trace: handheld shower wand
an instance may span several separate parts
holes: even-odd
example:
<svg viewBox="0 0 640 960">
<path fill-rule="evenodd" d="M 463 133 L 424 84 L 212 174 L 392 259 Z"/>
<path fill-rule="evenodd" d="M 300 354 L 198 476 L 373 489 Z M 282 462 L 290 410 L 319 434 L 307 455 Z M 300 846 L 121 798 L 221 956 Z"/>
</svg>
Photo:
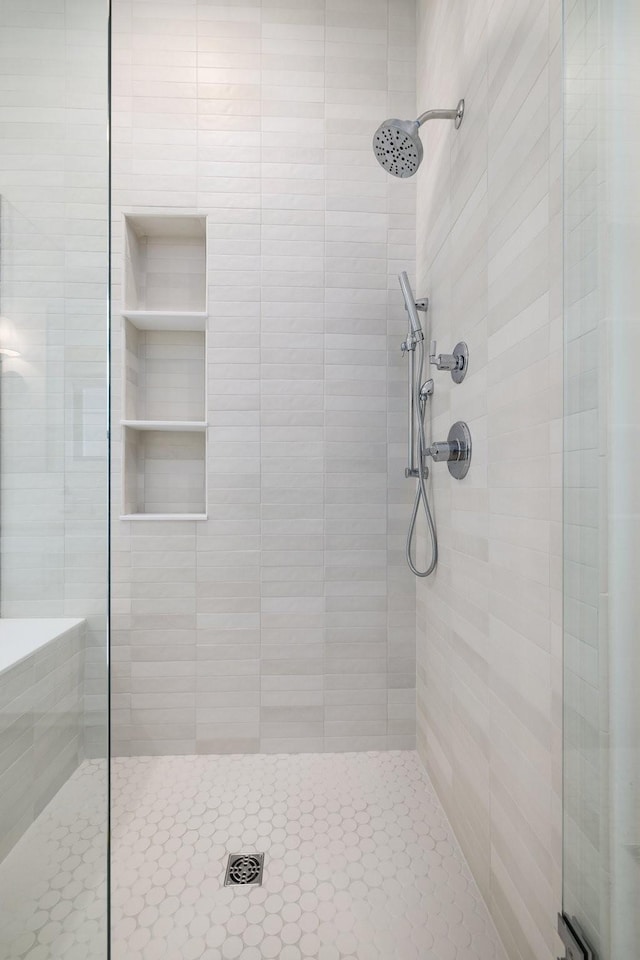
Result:
<svg viewBox="0 0 640 960">
<path fill-rule="evenodd" d="M 406 478 L 417 478 L 416 495 L 411 517 L 406 544 L 406 559 L 411 570 L 417 577 L 428 577 L 437 566 L 438 554 L 437 534 L 428 498 L 426 483 L 428 476 L 427 458 L 429 453 L 424 426 L 426 407 L 433 390 L 433 380 L 422 381 L 424 362 L 424 337 L 417 310 L 428 310 L 428 300 L 415 300 L 406 271 L 398 275 L 410 326 L 410 333 L 400 348 L 409 356 L 408 385 L 408 465 L 405 471 Z M 421 505 L 426 518 L 432 545 L 431 560 L 425 570 L 420 570 L 413 559 L 412 552 L 417 520 Z M 417 444 L 414 436 L 417 425 Z"/>
<path fill-rule="evenodd" d="M 424 336 L 417 311 L 418 308 L 425 311 L 428 309 L 428 300 L 415 302 L 413 295 L 407 273 L 404 271 L 399 274 L 399 280 L 412 333 L 415 338 L 419 340 L 424 340 Z"/>
</svg>

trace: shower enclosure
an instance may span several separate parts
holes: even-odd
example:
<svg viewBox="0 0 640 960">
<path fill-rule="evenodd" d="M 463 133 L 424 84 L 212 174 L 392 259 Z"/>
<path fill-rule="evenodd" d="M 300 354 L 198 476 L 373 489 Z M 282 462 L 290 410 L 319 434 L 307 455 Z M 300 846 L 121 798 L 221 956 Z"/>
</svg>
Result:
<svg viewBox="0 0 640 960">
<path fill-rule="evenodd" d="M 638 498 L 640 238 L 640 13 L 636 0 L 564 0 L 564 65 L 545 59 L 525 110 L 532 3 L 478 4 L 417 2 L 441 56 L 425 57 L 413 1 L 361 0 L 118 0 L 71 0 L 4 0 L 0 4 L 0 960 L 423 960 L 506 960 L 496 923 L 511 955 L 557 957 L 556 912 L 563 940 L 584 960 L 633 960 L 640 937 L 640 642 L 640 504 Z M 539 305 L 562 295 L 536 273 L 534 307 L 519 313 L 530 283 L 529 242 L 547 251 L 548 176 L 564 145 L 564 326 L 558 320 L 549 338 L 564 342 L 564 418 L 556 414 L 532 367 L 520 368 L 530 331 L 542 335 Z M 415 62 L 421 63 L 436 105 L 464 102 L 464 122 L 425 125 L 425 164 L 415 121 L 384 126 L 375 161 L 370 142 L 381 116 L 417 117 Z M 468 478 L 437 467 L 421 478 L 414 456 L 451 461 L 451 440 L 427 444 L 457 417 L 470 419 L 475 447 Z M 549 579 L 561 580 L 544 524 L 563 536 L 564 604 L 522 626 L 517 583 L 543 608 Z M 422 761 L 429 750 L 442 787 L 466 794 L 458 841 Z M 414 374 L 408 402 L 406 345 L 423 329 L 433 384 Z M 419 639 L 424 754 L 416 752 L 416 610 L 433 633 Z M 501 296 L 498 325 L 482 340 L 485 271 Z M 411 562 L 421 579 L 413 577 L 404 557 L 416 479 L 423 480 Z M 522 166 L 534 178 L 525 192 L 510 165 L 526 135 L 541 128 Z M 564 783 L 560 837 L 559 775 L 549 773 L 563 711 Z M 405 461 L 411 403 L 430 427 Z M 563 460 L 564 517 L 553 506 L 552 471 Z M 417 223 L 416 181 L 436 214 L 434 223 Z M 564 671 L 564 691 L 547 685 L 549 647 Z M 468 355 L 427 349 L 435 326 L 442 347 L 469 338 Z M 441 519 L 439 563 L 421 503 Z M 564 70 L 564 129 L 550 121 L 561 100 L 560 69 Z M 531 784 L 542 787 L 524 812 L 514 809 Z M 553 351 L 536 336 L 544 377 Z M 507 568 L 523 564 L 532 577 L 509 580 Z M 416 264 L 416 229 L 431 262 Z M 487 377 L 505 363 L 509 389 Z M 463 58 L 451 77 L 447 44 Z M 488 161 L 475 154 L 489 128 Z M 517 738 L 503 721 L 513 708 Z M 521 270 L 516 297 L 509 274 Z"/>
<path fill-rule="evenodd" d="M 5 960 L 21 957 L 107 960 L 108 717 L 107 640 L 108 572 L 108 461 L 107 434 L 108 294 L 108 9 L 105 0 L 22 0 L 0 3 L 0 697 L 0 956 Z"/>
</svg>

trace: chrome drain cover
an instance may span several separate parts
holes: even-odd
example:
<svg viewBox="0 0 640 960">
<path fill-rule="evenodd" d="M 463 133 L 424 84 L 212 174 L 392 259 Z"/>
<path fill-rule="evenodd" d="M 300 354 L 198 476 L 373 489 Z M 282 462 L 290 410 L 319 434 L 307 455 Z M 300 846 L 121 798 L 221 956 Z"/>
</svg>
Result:
<svg viewBox="0 0 640 960">
<path fill-rule="evenodd" d="M 264 864 L 264 854 L 231 854 L 228 861 L 225 879 L 225 885 L 254 884 L 261 884 Z"/>
</svg>

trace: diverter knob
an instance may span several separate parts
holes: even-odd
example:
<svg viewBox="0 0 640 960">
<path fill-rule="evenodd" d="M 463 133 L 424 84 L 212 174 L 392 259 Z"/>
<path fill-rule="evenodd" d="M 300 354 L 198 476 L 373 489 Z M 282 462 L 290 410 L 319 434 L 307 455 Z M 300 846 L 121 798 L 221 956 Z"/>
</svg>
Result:
<svg viewBox="0 0 640 960">
<path fill-rule="evenodd" d="M 467 423 L 458 420 L 451 428 L 446 441 L 432 443 L 429 449 L 429 454 L 435 462 L 447 462 L 450 474 L 456 479 L 463 479 L 468 472 L 470 466 L 472 447 L 471 435 Z"/>
</svg>

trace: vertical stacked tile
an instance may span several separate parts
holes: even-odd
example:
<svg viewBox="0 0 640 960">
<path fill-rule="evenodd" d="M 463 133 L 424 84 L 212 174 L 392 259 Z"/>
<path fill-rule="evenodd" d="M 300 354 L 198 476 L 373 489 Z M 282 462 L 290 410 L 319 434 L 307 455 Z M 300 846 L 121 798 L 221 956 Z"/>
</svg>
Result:
<svg viewBox="0 0 640 960">
<path fill-rule="evenodd" d="M 4 666 L 0 674 L 0 728 L 2 732 L 2 748 L 0 755 L 0 862 L 82 761 L 84 748 L 83 709 L 85 624 L 84 620 L 47 618 L 40 629 L 48 641 L 14 664 Z M 25 620 L 11 621 L 4 622 L 4 638 L 10 636 L 12 629 L 25 633 Z"/>
<path fill-rule="evenodd" d="M 46 618 L 67 615 L 86 619 L 88 697 L 43 718 L 61 735 L 66 725 L 86 724 L 78 754 L 104 755 L 106 740 L 106 612 L 107 590 L 106 304 L 108 159 L 106 143 L 107 107 L 107 26 L 104 6 L 98 3 L 32 3 L 28 8 L 13 2 L 2 5 L 0 29 L 0 56 L 3 66 L 0 118 L 3 131 L 0 149 L 1 304 L 0 338 L 3 347 L 19 351 L 19 357 L 2 359 L 2 494 L 2 616 Z"/>
<path fill-rule="evenodd" d="M 208 374 L 209 410 L 209 520 L 198 527 L 197 591 L 198 603 L 196 736 L 198 752 L 241 752 L 259 749 L 259 705 L 260 609 L 259 586 L 260 509 L 259 385 L 260 368 L 260 170 L 261 10 L 259 0 L 241 0 L 232 4 L 198 0 L 198 206 L 209 214 L 209 351 Z"/>
<path fill-rule="evenodd" d="M 489 18 L 489 233 L 488 476 L 494 499 L 490 505 L 490 620 L 494 639 L 490 662 L 491 712 L 491 768 L 495 773 L 491 807 L 493 898 L 506 940 L 525 952 L 519 941 L 532 944 L 534 952 L 554 954 L 557 943 L 553 920 L 561 895 L 561 857 L 558 849 L 560 804 L 560 716 L 553 702 L 561 660 L 558 609 L 554 599 L 561 591 L 561 572 L 553 555 L 552 530 L 560 515 L 561 492 L 555 425 L 562 416 L 561 329 L 562 235 L 558 229 L 557 188 L 562 159 L 554 139 L 557 130 L 553 108 L 561 84 L 560 35 L 556 25 L 561 5 L 555 2 L 532 8 L 526 4 L 498 6 Z M 519 28 L 528 39 L 523 50 L 513 50 L 511 38 Z M 520 877 L 530 877 L 531 888 L 520 888 Z M 498 63 L 510 46 L 512 55 Z"/>
<path fill-rule="evenodd" d="M 2 126 L 2 177 L 0 186 L 2 327 L 0 336 L 22 356 L 2 359 L 2 616 L 62 616 L 64 605 L 64 426 L 65 124 L 66 114 L 65 15 L 61 5 L 51 8 L 44 2 L 26 14 L 18 2 L 3 6 L 0 49 L 3 65 L 0 119 Z"/>
<path fill-rule="evenodd" d="M 472 468 L 466 481 L 454 482 L 442 464 L 433 464 L 433 488 L 440 543 L 440 562 L 436 577 L 418 585 L 418 741 L 424 756 L 511 957 L 556 956 L 555 914 L 560 902 L 559 794 L 560 742 L 557 703 L 552 699 L 559 680 L 557 597 L 560 589 L 554 532 L 561 498 L 556 472 L 556 448 L 561 399 L 559 298 L 561 243 L 558 226 L 557 92 L 560 88 L 558 3 L 495 2 L 492 6 L 461 2 L 420 2 L 418 54 L 420 109 L 452 105 L 465 96 L 465 120 L 457 134 L 451 124 L 429 124 L 424 133 L 426 159 L 418 179 L 418 274 L 432 299 L 430 317 L 439 351 L 449 351 L 457 340 L 466 339 L 470 349 L 469 376 L 456 387 L 446 373 L 437 373 L 431 431 L 442 440 L 455 419 L 468 420 L 474 443 Z"/>
<path fill-rule="evenodd" d="M 106 757 L 108 728 L 107 643 L 108 552 L 107 347 L 106 311 L 108 288 L 108 169 L 105 139 L 107 96 L 108 43 L 104 10 L 100 4 L 73 3 L 67 10 L 68 23 L 73 25 L 65 49 L 66 81 L 65 190 L 69 198 L 65 211 L 64 245 L 65 249 L 64 396 L 65 420 L 65 509 L 64 616 L 85 618 L 85 754 L 92 757 Z"/>
<path fill-rule="evenodd" d="M 194 522 L 117 521 L 114 539 L 114 613 L 115 741 L 120 752 L 191 752 L 304 750 L 413 745 L 413 658 L 412 587 L 399 547 L 408 510 L 398 442 L 387 444 L 404 420 L 404 372 L 395 350 L 404 325 L 396 292 L 388 302 L 388 277 L 413 264 L 413 188 L 396 189 L 371 156 L 371 133 L 391 109 L 413 114 L 413 1 L 327 3 L 323 0 L 200 0 L 183 4 L 123 0 L 114 6 L 114 420 L 120 420 L 119 342 L 121 223 L 122 212 L 198 212 L 208 216 L 209 317 L 208 322 L 208 520 Z M 114 440 L 114 513 L 120 513 L 120 437 Z M 395 412 L 388 421 L 389 381 L 393 381 Z M 161 694 L 171 715 L 154 714 Z M 388 476 L 395 477 L 389 509 Z"/>
<path fill-rule="evenodd" d="M 425 295 L 415 287 L 413 269 L 416 245 L 416 180 L 398 180 L 379 170 L 386 181 L 387 191 L 387 394 L 387 618 L 388 641 L 387 662 L 388 743 L 391 749 L 411 747 L 415 744 L 416 630 L 415 612 L 416 596 L 415 580 L 406 563 L 405 547 L 415 485 L 404 477 L 404 470 L 407 464 L 407 360 L 399 348 L 407 333 L 407 317 L 398 285 L 398 274 L 406 269 L 410 274 L 417 298 Z M 413 0 L 395 0 L 388 9 L 388 100 L 385 117 L 416 117 L 418 112 L 416 101 L 416 7 Z M 421 317 L 427 338 L 429 319 L 424 313 Z"/>
<path fill-rule="evenodd" d="M 327 122 L 326 211 L 327 271 L 325 293 L 326 335 L 326 398 L 327 442 L 325 472 L 327 511 L 325 542 L 327 622 L 326 647 L 327 699 L 325 733 L 329 749 L 359 749 L 386 744 L 387 724 L 386 682 L 387 666 L 387 445 L 386 291 L 387 183 L 371 157 L 371 135 L 387 108 L 388 0 L 365 5 L 327 0 L 326 91 Z"/>
<path fill-rule="evenodd" d="M 114 0 L 112 5 L 111 154 L 112 205 L 111 220 L 112 267 L 110 280 L 113 308 L 111 312 L 111 386 L 110 394 L 111 464 L 111 497 L 110 654 L 111 695 L 110 714 L 112 737 L 111 746 L 113 755 L 128 755 L 130 751 L 132 653 L 130 605 L 132 575 L 129 537 L 130 525 L 121 523 L 119 516 L 122 511 L 123 454 L 122 433 L 118 422 L 124 417 L 123 386 L 127 374 L 123 362 L 121 342 L 123 320 L 115 308 L 116 303 L 121 303 L 124 294 L 123 279 L 124 224 L 122 220 L 122 192 L 126 187 L 131 169 L 132 139 L 132 68 L 133 46 L 131 0 Z"/>
<path fill-rule="evenodd" d="M 323 579 L 324 348 L 323 309 L 325 274 L 324 247 L 324 54 L 325 20 L 324 0 L 263 0 L 262 50 L 263 54 L 261 184 L 262 228 L 261 441 L 261 749 L 265 751 L 322 749 L 324 732 L 324 602 Z"/>
<path fill-rule="evenodd" d="M 462 95 L 468 107 L 460 132 L 450 123 L 429 123 L 424 126 L 425 160 L 419 184 L 418 239 L 420 270 L 430 296 L 430 337 L 437 338 L 438 351 L 449 352 L 457 340 L 467 341 L 473 361 L 463 385 L 454 385 L 448 373 L 431 370 L 435 386 L 429 429 L 433 439 L 445 439 L 454 420 L 468 421 L 473 437 L 473 469 L 463 483 L 454 482 L 443 464 L 431 464 L 433 496 L 439 543 L 439 566 L 434 578 L 419 587 L 419 628 L 428 632 L 418 640 L 418 712 L 422 735 L 428 737 L 442 767 L 448 771 L 452 756 L 465 756 L 465 765 L 452 764 L 462 799 L 457 825 L 473 868 L 481 876 L 489 864 L 489 784 L 487 663 L 483 640 L 488 633 L 488 500 L 486 471 L 487 249 L 487 98 L 486 10 L 467 4 L 446 15 L 440 6 L 423 25 L 423 36 L 438 47 L 430 58 L 428 86 L 423 86 L 421 110 L 440 105 L 454 106 Z M 419 197 L 424 185 L 429 197 L 429 217 L 425 216 Z M 461 55 L 450 61 L 449 44 L 460 45 Z M 464 597 L 464 604 L 456 603 L 455 596 Z"/>
<path fill-rule="evenodd" d="M 134 0 L 114 6 L 113 195 L 113 371 L 112 392 L 116 401 L 112 410 L 114 467 L 120 470 L 121 360 L 123 213 L 152 212 L 157 209 L 193 212 L 197 202 L 196 4 L 194 0 L 177 5 Z M 149 753 L 195 752 L 196 590 L 196 531 L 194 522 L 176 521 L 141 523 L 118 520 L 122 510 L 120 482 L 113 484 L 114 607 L 113 626 L 114 664 L 114 739 L 116 752 Z M 120 577 L 124 562 L 129 575 Z"/>
<path fill-rule="evenodd" d="M 112 25 L 111 154 L 112 186 L 111 233 L 112 255 L 111 286 L 111 407 L 110 411 L 112 480 L 111 487 L 111 649 L 110 653 L 112 753 L 130 753 L 131 728 L 132 674 L 140 669 L 132 667 L 133 647 L 131 603 L 133 575 L 129 524 L 124 524 L 118 519 L 122 509 L 121 473 L 123 469 L 124 449 L 119 421 L 124 416 L 123 385 L 126 378 L 121 343 L 123 322 L 117 304 L 124 304 L 124 224 L 122 220 L 122 209 L 132 170 L 133 132 L 132 112 L 134 103 L 132 85 L 134 38 L 132 27 L 133 7 L 131 0 L 121 0 L 112 6 Z"/>
</svg>

